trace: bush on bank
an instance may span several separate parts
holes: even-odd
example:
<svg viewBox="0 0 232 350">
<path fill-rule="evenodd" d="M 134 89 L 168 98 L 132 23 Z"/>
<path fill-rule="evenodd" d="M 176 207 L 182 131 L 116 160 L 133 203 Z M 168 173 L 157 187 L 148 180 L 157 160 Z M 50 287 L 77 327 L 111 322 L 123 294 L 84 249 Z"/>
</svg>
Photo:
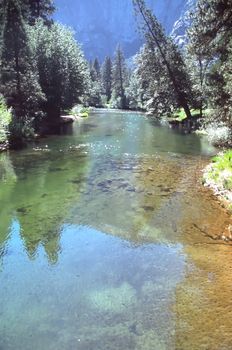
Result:
<svg viewBox="0 0 232 350">
<path fill-rule="evenodd" d="M 214 189 L 214 191 L 220 194 L 232 203 L 232 149 L 221 153 L 213 158 L 211 163 L 205 170 L 204 177 L 204 183 Z"/>
</svg>

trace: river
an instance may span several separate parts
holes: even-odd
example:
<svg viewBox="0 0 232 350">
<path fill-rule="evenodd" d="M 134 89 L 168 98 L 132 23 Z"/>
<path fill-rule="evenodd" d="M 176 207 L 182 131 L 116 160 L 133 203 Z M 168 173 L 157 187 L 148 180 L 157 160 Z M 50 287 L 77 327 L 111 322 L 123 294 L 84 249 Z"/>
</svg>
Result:
<svg viewBox="0 0 232 350">
<path fill-rule="evenodd" d="M 210 191 L 201 185 L 201 171 L 215 151 L 202 136 L 179 134 L 138 113 L 110 112 L 102 111 L 66 127 L 62 135 L 45 138 L 21 151 L 13 151 L 0 154 L 0 350 L 137 350 L 232 350 L 232 247 L 217 239 L 231 222 L 230 217 Z"/>
</svg>

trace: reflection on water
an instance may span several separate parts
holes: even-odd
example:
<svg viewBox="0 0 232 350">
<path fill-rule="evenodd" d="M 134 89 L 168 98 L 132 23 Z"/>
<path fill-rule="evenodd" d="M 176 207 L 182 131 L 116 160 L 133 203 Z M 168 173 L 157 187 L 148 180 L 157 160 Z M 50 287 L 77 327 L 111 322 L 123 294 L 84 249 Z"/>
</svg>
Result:
<svg viewBox="0 0 232 350">
<path fill-rule="evenodd" d="M 126 349 L 144 350 L 149 349 L 208 349 L 213 350 L 230 349 L 232 336 L 231 285 L 232 281 L 230 252 L 231 248 L 216 240 L 232 220 L 208 190 L 203 189 L 198 178 L 200 170 L 207 162 L 207 156 L 215 152 L 207 144 L 205 140 L 195 135 L 182 135 L 160 126 L 137 114 L 102 113 L 77 123 L 62 136 L 50 137 L 23 151 L 0 155 L 0 204 L 0 350 L 89 349 L 107 350 Z"/>
<path fill-rule="evenodd" d="M 174 321 L 171 309 L 176 283 L 180 281 L 183 276 L 183 270 L 185 259 L 181 254 L 181 249 L 179 245 L 169 247 L 164 245 L 136 247 L 132 247 L 127 243 L 82 226 L 64 225 L 61 232 L 63 239 L 61 239 L 62 252 L 59 263 L 54 269 L 44 262 L 42 251 L 39 251 L 36 262 L 32 263 L 19 254 L 20 248 L 20 243 L 17 239 L 18 232 L 14 232 L 16 243 L 10 247 L 12 251 L 4 265 L 2 280 L 5 286 L 1 294 L 2 313 L 5 315 L 1 326 L 3 333 L 7 335 L 1 339 L 1 347 L 6 348 L 18 348 L 18 338 L 22 349 L 31 349 L 31 338 L 36 349 L 64 349 L 92 349 L 96 347 L 100 349 L 112 348 L 141 349 L 144 344 L 158 344 L 161 348 L 170 343 L 169 334 L 173 329 Z"/>
</svg>

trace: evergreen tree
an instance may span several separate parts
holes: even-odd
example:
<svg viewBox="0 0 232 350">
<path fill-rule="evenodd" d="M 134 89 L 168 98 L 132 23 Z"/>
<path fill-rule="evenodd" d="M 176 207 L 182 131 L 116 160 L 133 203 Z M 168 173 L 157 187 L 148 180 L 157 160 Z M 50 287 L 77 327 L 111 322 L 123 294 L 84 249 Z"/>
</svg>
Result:
<svg viewBox="0 0 232 350">
<path fill-rule="evenodd" d="M 100 65 L 98 60 L 96 57 L 93 63 L 93 68 L 95 71 L 96 75 L 96 79 L 100 81 L 101 75 Z"/>
<path fill-rule="evenodd" d="M 52 22 L 51 16 L 55 10 L 54 1 L 52 0 L 21 0 L 24 9 L 23 13 L 27 20 L 30 25 L 34 25 L 36 20 L 40 18 L 43 19 L 43 20 L 46 25 L 50 25 Z"/>
<path fill-rule="evenodd" d="M 126 96 L 129 109 L 136 110 L 143 109 L 142 98 L 141 100 L 142 91 L 140 86 L 140 82 L 138 74 L 136 68 L 132 73 L 129 80 L 129 85 L 126 89 Z"/>
<path fill-rule="evenodd" d="M 175 90 L 170 88 L 170 83 L 168 73 L 164 68 L 162 59 L 157 49 L 152 45 L 146 44 L 142 49 L 140 53 L 137 57 L 137 66 L 136 73 L 141 91 L 140 96 L 141 104 L 144 108 L 157 117 L 165 115 L 172 114 L 179 106 L 178 102 L 176 98 Z"/>
<path fill-rule="evenodd" d="M 4 96 L 8 105 L 12 107 L 19 123 L 23 123 L 36 117 L 40 117 L 39 105 L 44 98 L 38 80 L 38 74 L 36 65 L 33 61 L 32 52 L 26 29 L 26 25 L 23 18 L 21 10 L 21 4 L 19 0 L 4 0 L 2 10 L 2 17 L 3 21 L 2 28 L 2 38 L 1 61 L 0 77 L 1 83 L 1 92 Z"/>
<path fill-rule="evenodd" d="M 97 107 L 101 106 L 101 97 L 102 91 L 101 82 L 101 78 L 100 65 L 97 58 L 96 58 L 93 63 L 91 62 L 89 63 L 90 75 L 91 80 L 90 81 L 90 89 L 88 103 L 89 105 Z"/>
<path fill-rule="evenodd" d="M 93 61 L 95 62 L 90 61 L 89 64 L 90 73 L 91 79 L 93 82 L 100 82 L 101 78 L 101 76 L 100 65 L 98 60 L 97 58 Z"/>
<path fill-rule="evenodd" d="M 181 54 L 177 47 L 174 43 L 172 39 L 166 36 L 162 27 L 155 16 L 148 8 L 147 10 L 144 0 L 133 0 L 133 2 L 136 12 L 141 16 L 143 25 L 142 24 L 142 29 L 145 34 L 146 41 L 151 48 L 153 45 L 153 50 L 158 52 L 160 56 L 162 63 L 162 70 L 166 70 L 168 79 L 170 84 L 170 89 L 172 89 L 175 93 L 177 104 L 184 109 L 186 115 L 189 119 L 191 116 L 190 108 L 189 106 L 190 102 L 189 100 L 191 95 L 190 80 L 187 74 L 185 65 Z"/>
<path fill-rule="evenodd" d="M 115 57 L 113 65 L 112 80 L 112 89 L 113 87 L 112 94 L 111 103 L 114 107 L 118 108 L 123 109 L 127 108 L 127 103 L 126 99 L 125 90 L 128 84 L 128 75 L 124 54 L 119 44 L 116 50 Z"/>
<path fill-rule="evenodd" d="M 106 57 L 102 65 L 101 70 L 102 83 L 103 93 L 106 97 L 108 103 L 109 102 L 112 92 L 112 62 L 110 57 Z"/>
<path fill-rule="evenodd" d="M 206 2 L 202 0 L 198 0 L 195 13 L 193 16 L 193 23 L 189 31 L 189 39 L 190 43 L 189 47 L 190 53 L 198 59 L 201 58 L 201 62 L 208 65 L 201 65 L 200 69 L 207 73 L 201 76 L 201 81 L 206 82 L 202 89 L 206 92 L 205 100 L 209 100 L 210 106 L 215 112 L 210 114 L 219 121 L 223 121 L 232 128 L 232 115 L 231 111 L 232 89 L 231 56 L 232 40 L 231 42 L 232 32 L 232 9 L 230 0 L 210 0 Z"/>
<path fill-rule="evenodd" d="M 193 85 L 193 89 L 196 95 L 197 106 L 200 110 L 200 115 L 203 116 L 203 110 L 207 105 L 207 77 L 211 63 L 211 49 L 207 44 L 206 48 L 199 39 L 199 37 L 204 29 L 203 27 L 199 25 L 199 20 L 202 14 L 202 12 L 198 14 L 195 10 L 189 13 L 189 18 L 191 22 L 191 25 L 187 32 L 188 34 L 188 43 L 186 53 L 186 63 L 188 67 L 192 81 Z"/>
<path fill-rule="evenodd" d="M 185 54 L 185 62 L 188 68 L 189 74 L 191 78 L 192 84 L 192 88 L 195 94 L 196 100 L 196 108 L 200 110 L 200 115 L 203 116 L 203 109 L 206 105 L 207 101 L 206 92 L 207 87 L 206 80 L 207 75 L 210 64 L 210 57 L 204 54 L 202 46 L 200 46 L 196 49 L 190 41 L 186 47 Z M 193 35 L 191 34 L 191 35 L 193 39 Z M 189 36 L 190 38 L 190 33 Z"/>
</svg>

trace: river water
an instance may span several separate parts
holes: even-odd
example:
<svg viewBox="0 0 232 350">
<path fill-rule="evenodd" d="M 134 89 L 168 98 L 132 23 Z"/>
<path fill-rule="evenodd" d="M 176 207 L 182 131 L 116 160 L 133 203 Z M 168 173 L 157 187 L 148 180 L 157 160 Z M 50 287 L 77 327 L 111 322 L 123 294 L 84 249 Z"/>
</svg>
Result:
<svg viewBox="0 0 232 350">
<path fill-rule="evenodd" d="M 123 350 L 227 350 L 232 349 L 232 247 L 217 239 L 231 222 L 230 217 L 210 191 L 201 186 L 201 170 L 215 150 L 209 146 L 204 138 L 196 135 L 182 135 L 139 114 L 102 111 L 67 127 L 62 135 L 45 138 L 24 150 L 0 154 L 0 350 Z"/>
</svg>

